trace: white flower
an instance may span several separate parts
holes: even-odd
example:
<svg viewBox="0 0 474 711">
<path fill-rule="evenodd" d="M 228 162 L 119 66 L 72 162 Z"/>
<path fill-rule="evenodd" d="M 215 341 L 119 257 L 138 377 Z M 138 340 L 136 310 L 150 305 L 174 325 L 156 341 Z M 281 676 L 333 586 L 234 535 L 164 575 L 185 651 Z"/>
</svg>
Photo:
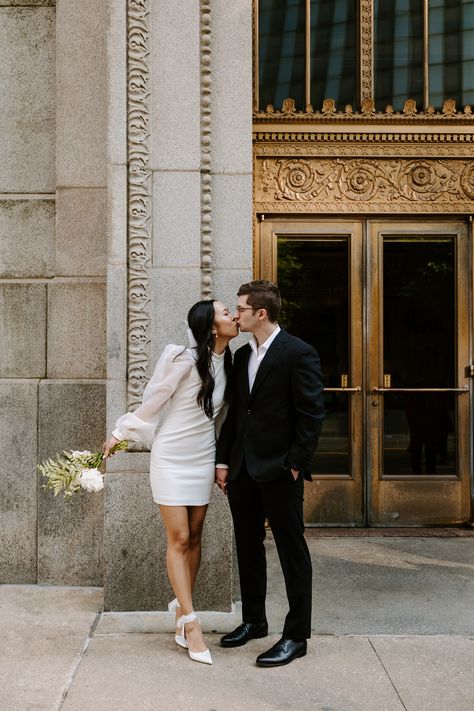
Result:
<svg viewBox="0 0 474 711">
<path fill-rule="evenodd" d="M 79 451 L 76 450 L 71 452 L 72 456 L 75 457 L 91 455 L 91 453 L 89 450 Z"/>
<path fill-rule="evenodd" d="M 97 492 L 104 488 L 103 477 L 101 473 L 98 469 L 92 468 L 94 469 L 83 469 L 79 477 L 79 482 L 82 488 L 89 492 Z"/>
</svg>

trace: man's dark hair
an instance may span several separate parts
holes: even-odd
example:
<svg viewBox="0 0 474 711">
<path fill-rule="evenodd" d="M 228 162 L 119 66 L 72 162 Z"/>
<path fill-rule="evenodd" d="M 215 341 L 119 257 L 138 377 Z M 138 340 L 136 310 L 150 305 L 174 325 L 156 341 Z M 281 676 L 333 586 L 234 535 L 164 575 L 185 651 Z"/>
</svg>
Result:
<svg viewBox="0 0 474 711">
<path fill-rule="evenodd" d="M 281 299 L 279 289 L 275 283 L 265 280 L 256 280 L 245 284 L 241 285 L 237 293 L 238 296 L 247 296 L 247 302 L 254 310 L 265 309 L 269 318 L 270 322 L 275 323 L 278 319 L 281 308 Z"/>
</svg>

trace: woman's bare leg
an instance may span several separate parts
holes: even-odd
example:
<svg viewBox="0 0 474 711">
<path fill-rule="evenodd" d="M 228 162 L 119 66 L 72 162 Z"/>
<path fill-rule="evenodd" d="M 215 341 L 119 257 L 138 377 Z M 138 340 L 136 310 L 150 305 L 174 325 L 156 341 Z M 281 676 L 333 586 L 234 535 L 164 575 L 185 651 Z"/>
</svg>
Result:
<svg viewBox="0 0 474 711">
<path fill-rule="evenodd" d="M 201 541 L 204 522 L 208 506 L 193 506 L 188 508 L 189 532 L 189 561 L 191 584 L 191 588 L 193 591 L 201 560 Z"/>
<path fill-rule="evenodd" d="M 188 614 L 193 610 L 192 595 L 192 582 L 190 562 L 190 530 L 188 508 L 184 506 L 168 506 L 160 505 L 160 510 L 167 534 L 167 566 L 169 578 L 175 594 L 180 603 L 182 614 Z M 195 621 L 186 625 L 186 634 L 190 649 L 197 652 L 204 651 L 206 647 L 199 624 Z"/>
</svg>

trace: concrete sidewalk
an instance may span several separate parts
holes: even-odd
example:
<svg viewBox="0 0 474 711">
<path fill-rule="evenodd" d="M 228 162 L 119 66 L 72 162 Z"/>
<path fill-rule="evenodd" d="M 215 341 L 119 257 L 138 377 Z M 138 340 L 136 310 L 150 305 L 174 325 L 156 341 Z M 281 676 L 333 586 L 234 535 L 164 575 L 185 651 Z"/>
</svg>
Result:
<svg viewBox="0 0 474 711">
<path fill-rule="evenodd" d="M 171 633 L 172 621 L 163 613 L 101 613 L 102 593 L 100 589 L 0 585 L 0 620 L 3 638 L 0 653 L 0 711 L 225 711 L 285 709 L 325 711 L 470 711 L 474 710 L 474 538 L 310 538 L 309 543 L 314 564 L 314 633 L 307 656 L 285 667 L 268 670 L 255 667 L 255 657 L 278 639 L 285 611 L 284 587 L 273 543 L 268 542 L 270 637 L 233 650 L 219 648 L 219 633 L 205 634 L 215 662 L 211 667 L 190 662 L 185 651 L 176 647 Z M 231 629 L 239 611 L 226 617 L 204 612 L 202 618 L 206 631 Z"/>
</svg>

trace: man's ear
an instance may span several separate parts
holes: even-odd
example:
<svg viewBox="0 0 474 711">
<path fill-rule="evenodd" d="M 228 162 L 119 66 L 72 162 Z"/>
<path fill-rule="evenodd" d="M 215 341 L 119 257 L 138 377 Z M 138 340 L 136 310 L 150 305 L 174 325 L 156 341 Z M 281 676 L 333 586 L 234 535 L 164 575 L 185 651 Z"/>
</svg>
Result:
<svg viewBox="0 0 474 711">
<path fill-rule="evenodd" d="M 258 316 L 260 320 L 264 320 L 267 316 L 267 312 L 266 309 L 262 308 L 258 310 L 260 311 L 259 312 Z"/>
</svg>

